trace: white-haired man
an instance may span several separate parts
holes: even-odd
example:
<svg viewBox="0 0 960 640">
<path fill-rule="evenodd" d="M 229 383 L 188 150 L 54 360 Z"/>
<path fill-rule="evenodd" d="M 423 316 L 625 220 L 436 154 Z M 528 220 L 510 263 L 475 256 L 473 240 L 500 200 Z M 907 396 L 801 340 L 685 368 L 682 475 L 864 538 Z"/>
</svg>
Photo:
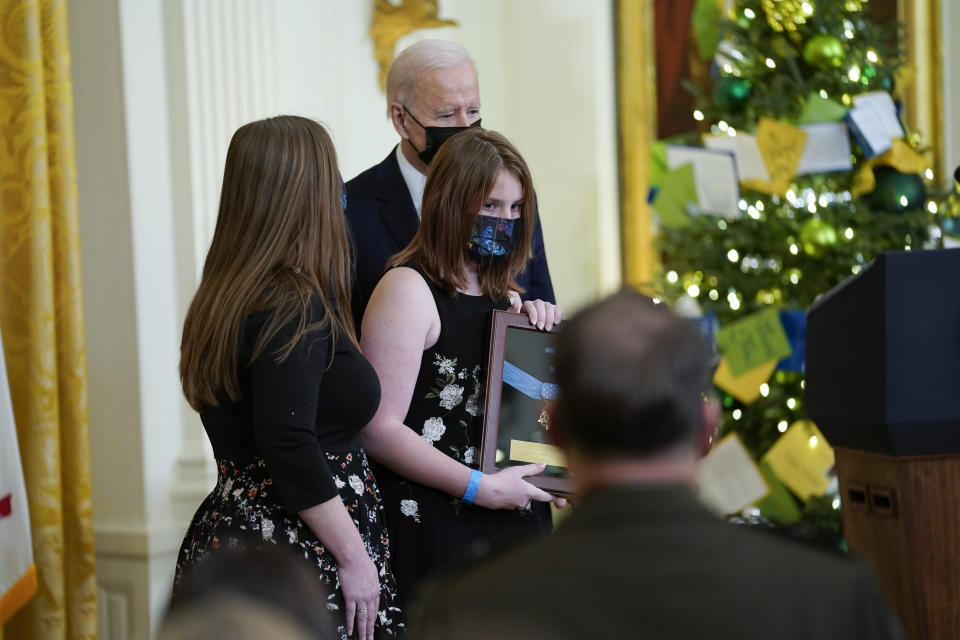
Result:
<svg viewBox="0 0 960 640">
<path fill-rule="evenodd" d="M 419 225 L 419 215 L 428 166 L 439 148 L 446 139 L 468 127 L 480 125 L 480 102 L 477 73 L 466 51 L 456 43 L 440 40 L 424 40 L 410 46 L 399 54 L 389 69 L 386 84 L 388 115 L 401 140 L 383 161 L 360 174 L 346 184 L 347 206 L 346 214 L 356 246 L 356 270 L 353 287 L 353 311 L 358 333 L 368 299 L 383 273 L 387 260 L 410 243 Z M 537 216 L 532 257 L 517 281 L 526 291 L 525 298 L 556 302 L 546 260 L 541 228 Z"/>
</svg>

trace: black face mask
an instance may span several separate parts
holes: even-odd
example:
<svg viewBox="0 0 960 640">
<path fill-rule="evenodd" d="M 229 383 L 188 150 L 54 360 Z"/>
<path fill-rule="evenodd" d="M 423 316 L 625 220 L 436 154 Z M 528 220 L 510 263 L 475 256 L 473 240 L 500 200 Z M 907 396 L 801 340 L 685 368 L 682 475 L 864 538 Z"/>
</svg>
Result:
<svg viewBox="0 0 960 640">
<path fill-rule="evenodd" d="M 482 266 L 490 266 L 500 263 L 508 257 L 518 242 L 522 232 L 522 219 L 509 219 L 479 214 L 476 219 L 468 247 L 468 255 L 472 261 Z"/>
<path fill-rule="evenodd" d="M 425 132 L 425 147 L 422 151 L 418 151 L 418 157 L 428 166 L 444 142 L 458 133 L 472 127 L 480 127 L 482 123 L 480 119 L 466 127 L 454 126 L 447 127 L 425 126 L 411 113 L 407 107 L 402 105 L 404 110 Z"/>
</svg>

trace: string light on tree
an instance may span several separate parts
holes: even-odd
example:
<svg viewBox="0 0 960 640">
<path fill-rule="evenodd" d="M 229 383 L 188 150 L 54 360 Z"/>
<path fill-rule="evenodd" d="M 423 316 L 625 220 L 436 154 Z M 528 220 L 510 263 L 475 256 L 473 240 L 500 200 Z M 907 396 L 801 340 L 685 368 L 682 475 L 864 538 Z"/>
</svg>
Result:
<svg viewBox="0 0 960 640">
<path fill-rule="evenodd" d="M 721 44 L 712 35 L 718 75 L 711 90 L 694 94 L 694 118 L 717 136 L 737 136 L 737 147 L 755 142 L 771 181 L 750 180 L 739 165 L 739 195 L 733 216 L 692 215 L 683 226 L 660 225 L 657 244 L 664 267 L 655 285 L 657 295 L 669 302 L 694 296 L 705 315 L 714 316 L 721 329 L 754 313 L 774 308 L 781 318 L 804 311 L 822 294 L 867 266 L 880 251 L 924 246 L 931 238 L 929 229 L 954 229 L 960 239 L 960 190 L 951 209 L 927 184 L 935 177 L 926 163 L 897 166 L 899 161 L 922 150 L 924 141 L 907 128 L 891 154 L 867 153 L 851 138 L 848 168 L 822 172 L 781 171 L 775 180 L 766 159 L 772 149 L 760 150 L 759 122 L 766 117 L 787 127 L 840 123 L 862 93 L 895 91 L 894 71 L 906 64 L 893 25 L 874 25 L 867 20 L 861 0 L 733 0 L 719 29 Z M 724 416 L 723 431 L 735 431 L 756 461 L 796 422 L 806 419 L 802 400 L 804 383 L 801 363 L 798 369 L 779 369 L 766 380 L 753 383 L 754 400 L 745 403 L 724 389 L 721 393 Z M 798 505 L 808 526 L 837 533 L 840 527 L 832 496 Z M 800 158 L 803 150 L 783 143 L 774 156 L 789 166 L 788 158 Z M 763 517 L 774 517 L 761 508 Z"/>
</svg>

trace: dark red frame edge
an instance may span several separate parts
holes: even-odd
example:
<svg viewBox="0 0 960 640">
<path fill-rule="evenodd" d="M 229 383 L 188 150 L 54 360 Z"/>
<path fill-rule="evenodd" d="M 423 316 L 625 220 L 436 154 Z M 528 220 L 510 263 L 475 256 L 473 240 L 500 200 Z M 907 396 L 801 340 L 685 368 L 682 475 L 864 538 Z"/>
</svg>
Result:
<svg viewBox="0 0 960 640">
<path fill-rule="evenodd" d="M 492 318 L 487 367 L 487 375 L 481 445 L 481 456 L 480 471 L 484 473 L 496 473 L 496 444 L 498 432 L 498 423 L 501 400 L 502 374 L 507 328 L 514 327 L 534 331 L 542 331 L 531 327 L 528 315 L 494 309 Z M 552 494 L 565 497 L 573 495 L 572 484 L 568 477 L 560 478 L 537 476 L 529 476 L 525 479 L 532 484 Z"/>
</svg>

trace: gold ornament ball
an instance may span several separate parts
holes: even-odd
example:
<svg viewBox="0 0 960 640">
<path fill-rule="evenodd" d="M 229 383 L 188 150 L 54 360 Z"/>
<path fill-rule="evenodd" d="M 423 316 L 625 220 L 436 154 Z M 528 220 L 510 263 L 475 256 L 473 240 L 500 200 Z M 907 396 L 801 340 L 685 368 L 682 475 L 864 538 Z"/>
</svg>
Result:
<svg viewBox="0 0 960 640">
<path fill-rule="evenodd" d="M 833 226 L 819 218 L 811 218 L 802 225 L 800 233 L 800 239 L 803 250 L 807 255 L 818 258 L 823 256 L 829 248 L 837 244 L 839 236 L 836 230 Z"/>
<path fill-rule="evenodd" d="M 838 68 L 843 64 L 846 54 L 843 44 L 837 37 L 829 34 L 818 34 L 810 39 L 804 46 L 802 54 L 804 61 L 813 66 L 821 69 Z"/>
</svg>

